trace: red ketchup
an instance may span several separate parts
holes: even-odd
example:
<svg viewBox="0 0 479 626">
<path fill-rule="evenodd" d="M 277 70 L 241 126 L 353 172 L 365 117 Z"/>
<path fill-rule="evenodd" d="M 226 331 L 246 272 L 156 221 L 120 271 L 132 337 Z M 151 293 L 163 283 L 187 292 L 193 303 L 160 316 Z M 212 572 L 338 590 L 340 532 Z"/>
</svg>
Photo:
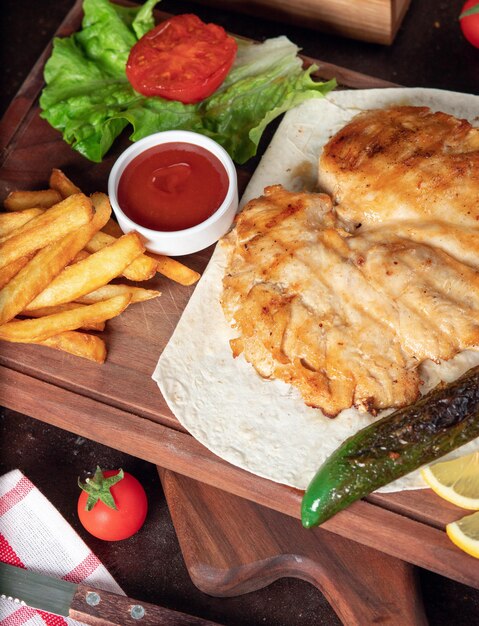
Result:
<svg viewBox="0 0 479 626">
<path fill-rule="evenodd" d="M 224 201 L 228 188 L 228 175 L 220 160 L 202 147 L 182 142 L 171 142 L 153 147 L 138 155 L 125 169 L 121 176 L 118 187 L 118 201 L 124 213 L 137 224 L 153 230 L 164 231 L 174 231 L 186 229 L 202 223 L 216 211 Z"/>
</svg>

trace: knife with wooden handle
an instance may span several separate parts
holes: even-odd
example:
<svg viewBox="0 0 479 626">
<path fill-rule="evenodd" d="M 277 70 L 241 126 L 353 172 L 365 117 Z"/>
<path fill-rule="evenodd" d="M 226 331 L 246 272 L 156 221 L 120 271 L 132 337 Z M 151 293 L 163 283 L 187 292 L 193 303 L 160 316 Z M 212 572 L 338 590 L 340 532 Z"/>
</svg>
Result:
<svg viewBox="0 0 479 626">
<path fill-rule="evenodd" d="M 53 578 L 0 562 L 0 598 L 11 600 L 27 606 L 74 619 L 87 625 L 102 626 L 219 626 L 213 622 L 155 605 L 134 600 L 128 597 L 97 589 L 83 583 L 77 584 Z"/>
</svg>

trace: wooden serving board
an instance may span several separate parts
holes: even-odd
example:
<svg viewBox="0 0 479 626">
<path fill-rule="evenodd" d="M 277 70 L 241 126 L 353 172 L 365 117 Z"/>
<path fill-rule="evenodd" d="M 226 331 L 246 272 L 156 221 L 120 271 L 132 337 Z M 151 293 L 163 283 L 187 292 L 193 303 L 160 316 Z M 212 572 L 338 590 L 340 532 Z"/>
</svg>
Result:
<svg viewBox="0 0 479 626">
<path fill-rule="evenodd" d="M 0 343 L 0 402 L 5 406 L 141 458 L 173 471 L 299 519 L 301 495 L 299 491 L 265 480 L 229 464 L 212 454 L 185 432 L 168 408 L 151 376 L 157 362 L 194 288 L 185 288 L 157 275 L 148 285 L 162 291 L 161 298 L 142 304 L 137 304 L 107 324 L 108 360 L 101 366 L 65 354 L 37 346 Z M 375 495 L 353 505 L 324 524 L 324 528 L 370 547 L 472 586 L 479 587 L 479 562 L 458 550 L 448 539 L 444 531 L 445 524 L 460 517 L 464 512 L 442 501 L 428 490 L 385 495 Z M 126 137 L 117 143 L 103 163 L 94 165 L 72 150 L 61 138 L 60 134 L 39 118 L 38 95 L 42 85 L 42 66 L 50 50 L 46 50 L 19 92 L 0 124 L 0 142 L 3 156 L 0 178 L 0 201 L 13 189 L 37 189 L 45 187 L 52 167 L 60 168 L 87 193 L 106 190 L 108 173 L 117 155 L 129 143 Z M 343 87 L 381 87 L 389 83 L 317 61 L 320 67 L 319 75 L 325 78 L 335 75 Z M 59 36 L 67 35 L 80 27 L 82 3 L 78 1 L 57 32 Z M 207 264 L 212 249 L 182 259 L 200 273 Z M 251 174 L 251 167 L 239 169 L 240 192 Z"/>
<path fill-rule="evenodd" d="M 357 542 L 318 528 L 310 530 L 299 528 L 295 519 L 186 477 L 158 468 L 163 488 L 185 563 L 193 583 L 204 593 L 220 597 L 235 596 L 261 589 L 281 577 L 300 578 L 320 589 L 342 622 L 350 626 L 362 626 L 366 624 L 387 624 L 391 626 L 426 626 L 427 622 L 414 566 Z"/>
<path fill-rule="evenodd" d="M 298 527 L 295 519 L 172 472 L 159 469 L 162 485 L 187 569 L 194 584 L 205 593 L 220 597 L 236 596 L 262 588 L 283 577 L 299 578 L 319 588 L 343 623 L 349 626 L 363 626 L 367 624 L 387 624 L 391 626 L 427 626 L 427 621 L 414 567 L 406 562 L 319 528 L 307 530 Z"/>
</svg>

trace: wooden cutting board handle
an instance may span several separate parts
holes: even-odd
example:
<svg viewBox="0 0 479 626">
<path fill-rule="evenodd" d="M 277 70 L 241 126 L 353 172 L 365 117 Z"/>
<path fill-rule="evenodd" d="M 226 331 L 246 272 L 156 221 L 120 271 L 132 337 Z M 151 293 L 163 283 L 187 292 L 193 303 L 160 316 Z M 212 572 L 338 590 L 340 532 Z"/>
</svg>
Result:
<svg viewBox="0 0 479 626">
<path fill-rule="evenodd" d="M 343 623 L 349 626 L 363 626 L 367 624 L 379 624 L 391 626 L 427 626 L 421 595 L 418 590 L 414 566 L 378 551 L 319 528 L 304 530 L 298 520 L 181 475 L 158 468 L 166 498 L 186 565 L 193 583 L 203 592 L 216 596 L 235 596 L 261 588 L 283 577 L 296 577 L 311 583 L 322 592 Z"/>
</svg>

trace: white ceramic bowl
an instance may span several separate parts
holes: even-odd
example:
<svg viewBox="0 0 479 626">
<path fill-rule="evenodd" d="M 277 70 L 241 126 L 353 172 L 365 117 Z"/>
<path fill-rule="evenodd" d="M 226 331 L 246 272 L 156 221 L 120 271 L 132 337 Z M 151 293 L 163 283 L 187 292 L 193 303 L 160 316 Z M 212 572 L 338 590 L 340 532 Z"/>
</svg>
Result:
<svg viewBox="0 0 479 626">
<path fill-rule="evenodd" d="M 124 233 L 135 231 L 142 235 L 145 247 L 148 251 L 173 256 L 179 256 L 189 254 L 204 249 L 217 241 L 231 228 L 238 206 L 238 195 L 236 169 L 227 152 L 215 141 L 203 135 L 189 131 L 177 130 L 154 133 L 134 143 L 121 154 L 115 163 L 110 173 L 108 183 L 108 192 L 112 208 L 120 227 Z M 144 227 L 131 220 L 123 211 L 118 202 L 117 192 L 120 179 L 125 169 L 131 161 L 143 152 L 158 145 L 173 142 L 182 142 L 199 146 L 208 151 L 218 158 L 224 167 L 228 177 L 228 188 L 224 201 L 212 215 L 204 221 L 197 225 L 187 229 L 175 231 L 159 231 Z"/>
</svg>

